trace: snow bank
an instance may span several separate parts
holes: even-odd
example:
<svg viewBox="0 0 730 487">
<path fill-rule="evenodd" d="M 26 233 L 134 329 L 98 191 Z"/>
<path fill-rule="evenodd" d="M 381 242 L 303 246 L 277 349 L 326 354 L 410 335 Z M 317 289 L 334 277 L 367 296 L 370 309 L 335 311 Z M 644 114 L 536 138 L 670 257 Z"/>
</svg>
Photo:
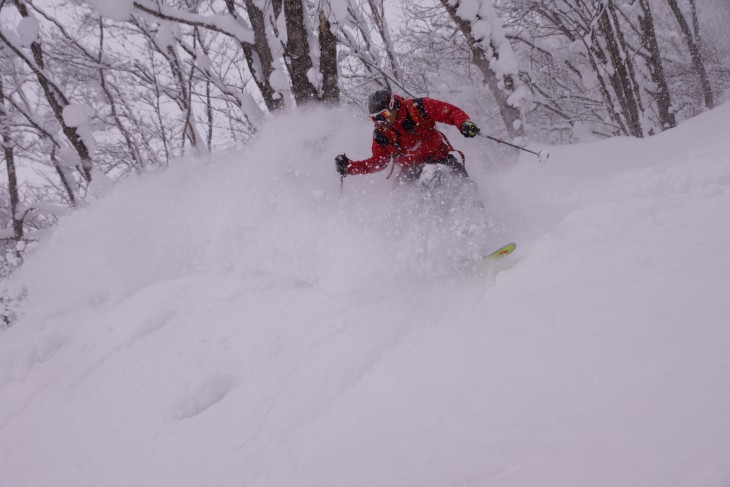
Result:
<svg viewBox="0 0 730 487">
<path fill-rule="evenodd" d="M 725 486 L 730 478 L 729 327 L 730 260 L 719 251 L 730 243 L 730 143 L 723 134 L 730 117 L 727 104 L 665 134 L 647 140 L 617 139 L 554 149 L 547 165 L 523 158 L 515 167 L 499 170 L 470 163 L 487 204 L 495 243 L 514 236 L 519 251 L 500 267 L 483 274 L 448 270 L 444 241 L 434 242 L 431 226 L 401 206 L 383 174 L 346 178 L 342 193 L 333 166 L 333 155 L 365 156 L 369 151 L 369 122 L 344 111 L 313 111 L 276 118 L 247 151 L 212 160 L 180 161 L 169 171 L 127 182 L 90 207 L 66 218 L 28 263 L 20 276 L 29 289 L 28 307 L 20 324 L 0 336 L 0 485 L 210 486 L 402 486 L 406 485 L 581 486 Z M 492 146 L 458 140 L 472 162 Z"/>
</svg>

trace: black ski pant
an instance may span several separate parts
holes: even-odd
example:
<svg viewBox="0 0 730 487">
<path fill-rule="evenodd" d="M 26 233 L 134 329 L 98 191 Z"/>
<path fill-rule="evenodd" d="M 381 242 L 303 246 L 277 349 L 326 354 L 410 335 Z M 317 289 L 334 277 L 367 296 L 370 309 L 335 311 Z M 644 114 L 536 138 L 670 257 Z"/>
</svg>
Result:
<svg viewBox="0 0 730 487">
<path fill-rule="evenodd" d="M 440 164 L 449 167 L 454 174 L 465 179 L 470 179 L 463 163 L 458 160 L 454 155 L 448 154 L 446 157 L 440 160 L 434 160 L 423 163 L 404 167 L 400 172 L 396 180 L 396 184 L 408 184 L 418 181 L 426 164 Z"/>
</svg>

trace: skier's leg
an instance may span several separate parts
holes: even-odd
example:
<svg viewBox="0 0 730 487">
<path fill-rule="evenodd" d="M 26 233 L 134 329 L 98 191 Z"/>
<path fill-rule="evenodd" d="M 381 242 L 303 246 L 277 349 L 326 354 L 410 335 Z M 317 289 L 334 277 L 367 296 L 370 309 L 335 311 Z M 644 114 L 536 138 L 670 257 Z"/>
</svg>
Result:
<svg viewBox="0 0 730 487">
<path fill-rule="evenodd" d="M 444 165 L 450 167 L 454 174 L 464 178 L 469 179 L 469 176 L 465 168 L 464 164 L 457 160 L 456 157 L 451 154 L 449 154 L 442 160 L 438 162 Z"/>
<path fill-rule="evenodd" d="M 413 165 L 409 165 L 402 168 L 396 178 L 395 183 L 396 186 L 409 185 L 415 182 L 417 182 L 423 170 L 423 164 L 415 164 Z"/>
</svg>

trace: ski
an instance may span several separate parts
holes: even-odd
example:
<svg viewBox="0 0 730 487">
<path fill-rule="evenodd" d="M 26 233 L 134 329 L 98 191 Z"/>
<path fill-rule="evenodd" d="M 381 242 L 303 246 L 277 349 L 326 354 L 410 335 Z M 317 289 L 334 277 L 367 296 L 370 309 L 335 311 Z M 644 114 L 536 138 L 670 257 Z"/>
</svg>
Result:
<svg viewBox="0 0 730 487">
<path fill-rule="evenodd" d="M 495 251 L 488 255 L 483 258 L 485 260 L 489 260 L 498 259 L 506 256 L 512 253 L 516 248 L 516 243 L 510 243 L 501 247 Z"/>
</svg>

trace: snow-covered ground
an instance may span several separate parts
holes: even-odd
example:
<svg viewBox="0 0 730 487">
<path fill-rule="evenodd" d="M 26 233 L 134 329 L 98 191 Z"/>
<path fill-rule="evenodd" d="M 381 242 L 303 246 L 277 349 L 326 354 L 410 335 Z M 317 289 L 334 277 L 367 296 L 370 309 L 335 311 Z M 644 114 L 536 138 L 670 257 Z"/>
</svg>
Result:
<svg viewBox="0 0 730 487">
<path fill-rule="evenodd" d="M 282 117 L 261 132 L 249 150 L 208 161 L 179 162 L 174 169 L 118 185 L 109 196 L 65 219 L 17 277 L 30 292 L 22 321 L 0 336 L 0 487 L 245 487 L 404 487 L 443 486 L 588 487 L 727 487 L 730 483 L 730 213 L 730 103 L 672 130 L 644 141 L 622 138 L 553 149 L 546 165 L 524 156 L 514 165 L 484 162 L 495 146 L 489 141 L 450 138 L 468 153 L 468 167 L 485 196 L 494 248 L 514 238 L 519 248 L 500 267 L 473 273 L 450 271 L 442 254 L 424 235 L 423 218 L 400 206 L 383 174 L 347 178 L 341 190 L 333 165 L 334 154 L 368 155 L 370 124 L 343 111 L 319 111 Z"/>
</svg>

